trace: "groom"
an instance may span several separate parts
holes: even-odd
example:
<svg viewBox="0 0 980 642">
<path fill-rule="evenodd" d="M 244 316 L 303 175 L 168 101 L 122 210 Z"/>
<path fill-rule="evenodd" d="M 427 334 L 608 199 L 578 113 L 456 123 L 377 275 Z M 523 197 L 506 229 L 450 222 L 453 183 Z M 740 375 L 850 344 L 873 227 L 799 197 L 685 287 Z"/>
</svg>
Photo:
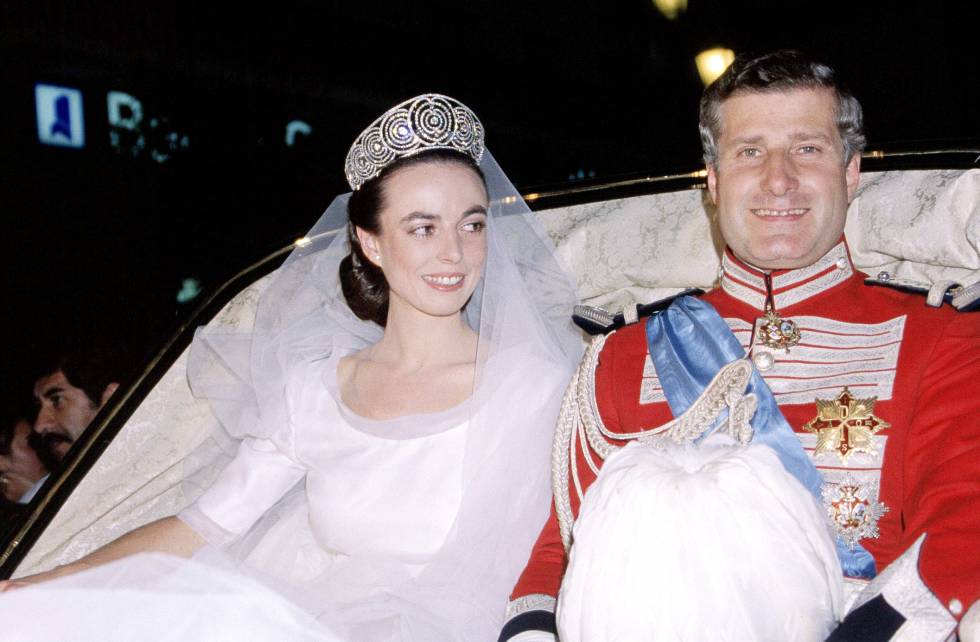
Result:
<svg viewBox="0 0 980 642">
<path fill-rule="evenodd" d="M 838 84 L 832 69 L 796 52 L 780 51 L 754 58 L 740 58 L 703 93 L 699 118 L 710 192 L 726 244 L 720 286 L 703 296 L 725 319 L 774 394 L 777 404 L 823 478 L 823 502 L 839 539 L 860 561 L 849 572 L 848 589 L 865 593 L 830 638 L 836 640 L 886 640 L 901 635 L 944 641 L 963 619 L 980 621 L 980 513 L 972 504 L 980 495 L 980 324 L 977 315 L 927 306 L 923 297 L 867 282 L 853 267 L 843 233 L 848 206 L 857 188 L 864 141 L 861 104 Z M 648 352 L 644 323 L 634 323 L 608 336 L 595 369 L 595 395 L 599 416 L 611 433 L 629 433 L 658 427 L 673 418 Z M 500 641 L 554 640 L 554 605 L 567 561 L 554 508 L 514 592 Z M 587 460 L 602 461 L 586 443 L 577 449 L 568 487 L 587 489 L 595 479 Z M 574 490 L 567 501 L 576 516 L 581 502 Z"/>
</svg>

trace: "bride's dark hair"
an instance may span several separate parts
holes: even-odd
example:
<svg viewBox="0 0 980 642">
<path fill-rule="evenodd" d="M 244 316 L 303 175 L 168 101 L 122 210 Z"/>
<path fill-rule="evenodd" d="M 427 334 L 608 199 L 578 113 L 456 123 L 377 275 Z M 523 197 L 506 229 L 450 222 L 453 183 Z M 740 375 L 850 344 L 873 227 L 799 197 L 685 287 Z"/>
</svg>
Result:
<svg viewBox="0 0 980 642">
<path fill-rule="evenodd" d="M 395 161 L 389 165 L 376 177 L 366 182 L 352 193 L 347 206 L 348 218 L 347 234 L 351 251 L 339 264 L 339 273 L 343 294 L 352 312 L 359 318 L 385 326 L 388 312 L 388 284 L 382 270 L 366 257 L 355 230 L 358 227 L 373 234 L 379 234 L 381 230 L 379 215 L 385 204 L 385 183 L 390 176 L 402 169 L 416 165 L 438 162 L 449 162 L 464 165 L 476 173 L 486 189 L 485 177 L 479 167 L 471 157 L 461 152 L 447 149 L 433 149 Z"/>
</svg>

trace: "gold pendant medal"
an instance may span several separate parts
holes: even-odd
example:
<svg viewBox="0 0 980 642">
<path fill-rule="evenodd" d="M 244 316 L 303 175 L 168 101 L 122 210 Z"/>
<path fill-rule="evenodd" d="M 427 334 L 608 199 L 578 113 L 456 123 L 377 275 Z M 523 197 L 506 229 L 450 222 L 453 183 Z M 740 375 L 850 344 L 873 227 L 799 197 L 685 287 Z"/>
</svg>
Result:
<svg viewBox="0 0 980 642">
<path fill-rule="evenodd" d="M 773 349 L 783 349 L 788 352 L 789 348 L 798 344 L 801 336 L 799 328 L 794 321 L 782 318 L 775 310 L 775 304 L 772 283 L 772 273 L 764 273 L 764 280 L 766 291 L 766 295 L 764 307 L 765 320 L 760 328 L 759 343 Z"/>
<path fill-rule="evenodd" d="M 788 349 L 798 344 L 800 340 L 800 331 L 795 321 L 784 319 L 769 306 L 765 312 L 765 320 L 760 329 L 760 342 L 770 348 L 777 349 Z"/>
</svg>

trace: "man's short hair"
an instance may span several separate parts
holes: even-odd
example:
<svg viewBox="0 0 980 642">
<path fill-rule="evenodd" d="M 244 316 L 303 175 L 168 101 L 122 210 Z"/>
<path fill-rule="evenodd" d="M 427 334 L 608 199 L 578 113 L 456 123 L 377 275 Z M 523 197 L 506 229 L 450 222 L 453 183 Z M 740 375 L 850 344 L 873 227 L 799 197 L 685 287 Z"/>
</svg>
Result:
<svg viewBox="0 0 980 642">
<path fill-rule="evenodd" d="M 780 92 L 799 89 L 812 89 L 825 88 L 833 90 L 837 98 L 836 116 L 838 129 L 843 147 L 845 163 L 864 149 L 866 141 L 863 129 L 863 113 L 860 103 L 840 82 L 832 68 L 798 51 L 790 50 L 780 50 L 759 56 L 739 55 L 723 74 L 705 89 L 700 102 L 699 124 L 705 164 L 710 167 L 716 166 L 718 153 L 717 141 L 721 133 L 721 122 L 720 107 L 723 102 L 737 93 L 748 92 Z"/>
<path fill-rule="evenodd" d="M 49 376 L 61 371 L 71 385 L 82 390 L 94 406 L 100 407 L 103 393 L 110 384 L 115 383 L 124 384 L 128 382 L 132 368 L 130 364 L 131 356 L 109 343 L 98 339 L 90 340 L 62 353 L 57 353 L 45 360 L 36 371 L 35 382 L 38 378 Z"/>
</svg>

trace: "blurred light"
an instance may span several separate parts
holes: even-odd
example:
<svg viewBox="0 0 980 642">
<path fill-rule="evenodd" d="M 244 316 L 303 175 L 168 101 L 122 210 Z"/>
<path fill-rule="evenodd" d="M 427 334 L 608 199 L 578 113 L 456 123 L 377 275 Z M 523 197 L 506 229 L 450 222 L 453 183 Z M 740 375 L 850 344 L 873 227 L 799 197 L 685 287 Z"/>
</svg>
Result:
<svg viewBox="0 0 980 642">
<path fill-rule="evenodd" d="M 580 168 L 575 171 L 571 172 L 568 176 L 568 180 L 571 181 L 583 180 L 587 178 L 596 178 L 596 171 L 591 169 L 587 170 Z"/>
<path fill-rule="evenodd" d="M 301 120 L 292 120 L 286 125 L 285 134 L 285 145 L 288 147 L 293 147 L 297 142 L 297 137 L 304 136 L 309 136 L 313 130 L 312 126 Z"/>
<path fill-rule="evenodd" d="M 197 297 L 201 291 L 201 282 L 195 278 L 187 278 L 182 281 L 181 288 L 176 297 L 177 303 L 186 303 Z"/>
<path fill-rule="evenodd" d="M 135 131 L 139 129 L 143 119 L 143 105 L 139 99 L 127 93 L 119 91 L 108 91 L 107 96 L 107 103 L 109 127 L 118 128 Z"/>
<path fill-rule="evenodd" d="M 686 11 L 687 7 L 687 0 L 653 0 L 653 4 L 664 16 L 670 20 L 674 20 L 682 13 Z"/>
<path fill-rule="evenodd" d="M 166 163 L 177 154 L 186 150 L 191 146 L 189 136 L 181 133 L 174 128 L 167 116 L 150 114 L 144 110 L 143 102 L 135 96 L 121 91 L 108 91 L 107 96 L 107 104 L 110 147 L 120 154 L 133 158 L 140 158 L 147 155 L 158 163 Z"/>
<path fill-rule="evenodd" d="M 85 143 L 82 96 L 81 90 L 65 87 L 36 83 L 35 88 L 35 100 L 39 143 L 64 147 L 83 148 Z"/>
<path fill-rule="evenodd" d="M 312 244 L 312 240 L 309 238 L 304 236 L 299 238 L 294 241 L 294 245 L 298 248 L 306 247 Z"/>
<path fill-rule="evenodd" d="M 695 58 L 696 65 L 700 76 L 705 87 L 719 77 L 728 67 L 734 60 L 735 54 L 731 49 L 723 48 L 715 48 L 701 51 Z"/>
</svg>

